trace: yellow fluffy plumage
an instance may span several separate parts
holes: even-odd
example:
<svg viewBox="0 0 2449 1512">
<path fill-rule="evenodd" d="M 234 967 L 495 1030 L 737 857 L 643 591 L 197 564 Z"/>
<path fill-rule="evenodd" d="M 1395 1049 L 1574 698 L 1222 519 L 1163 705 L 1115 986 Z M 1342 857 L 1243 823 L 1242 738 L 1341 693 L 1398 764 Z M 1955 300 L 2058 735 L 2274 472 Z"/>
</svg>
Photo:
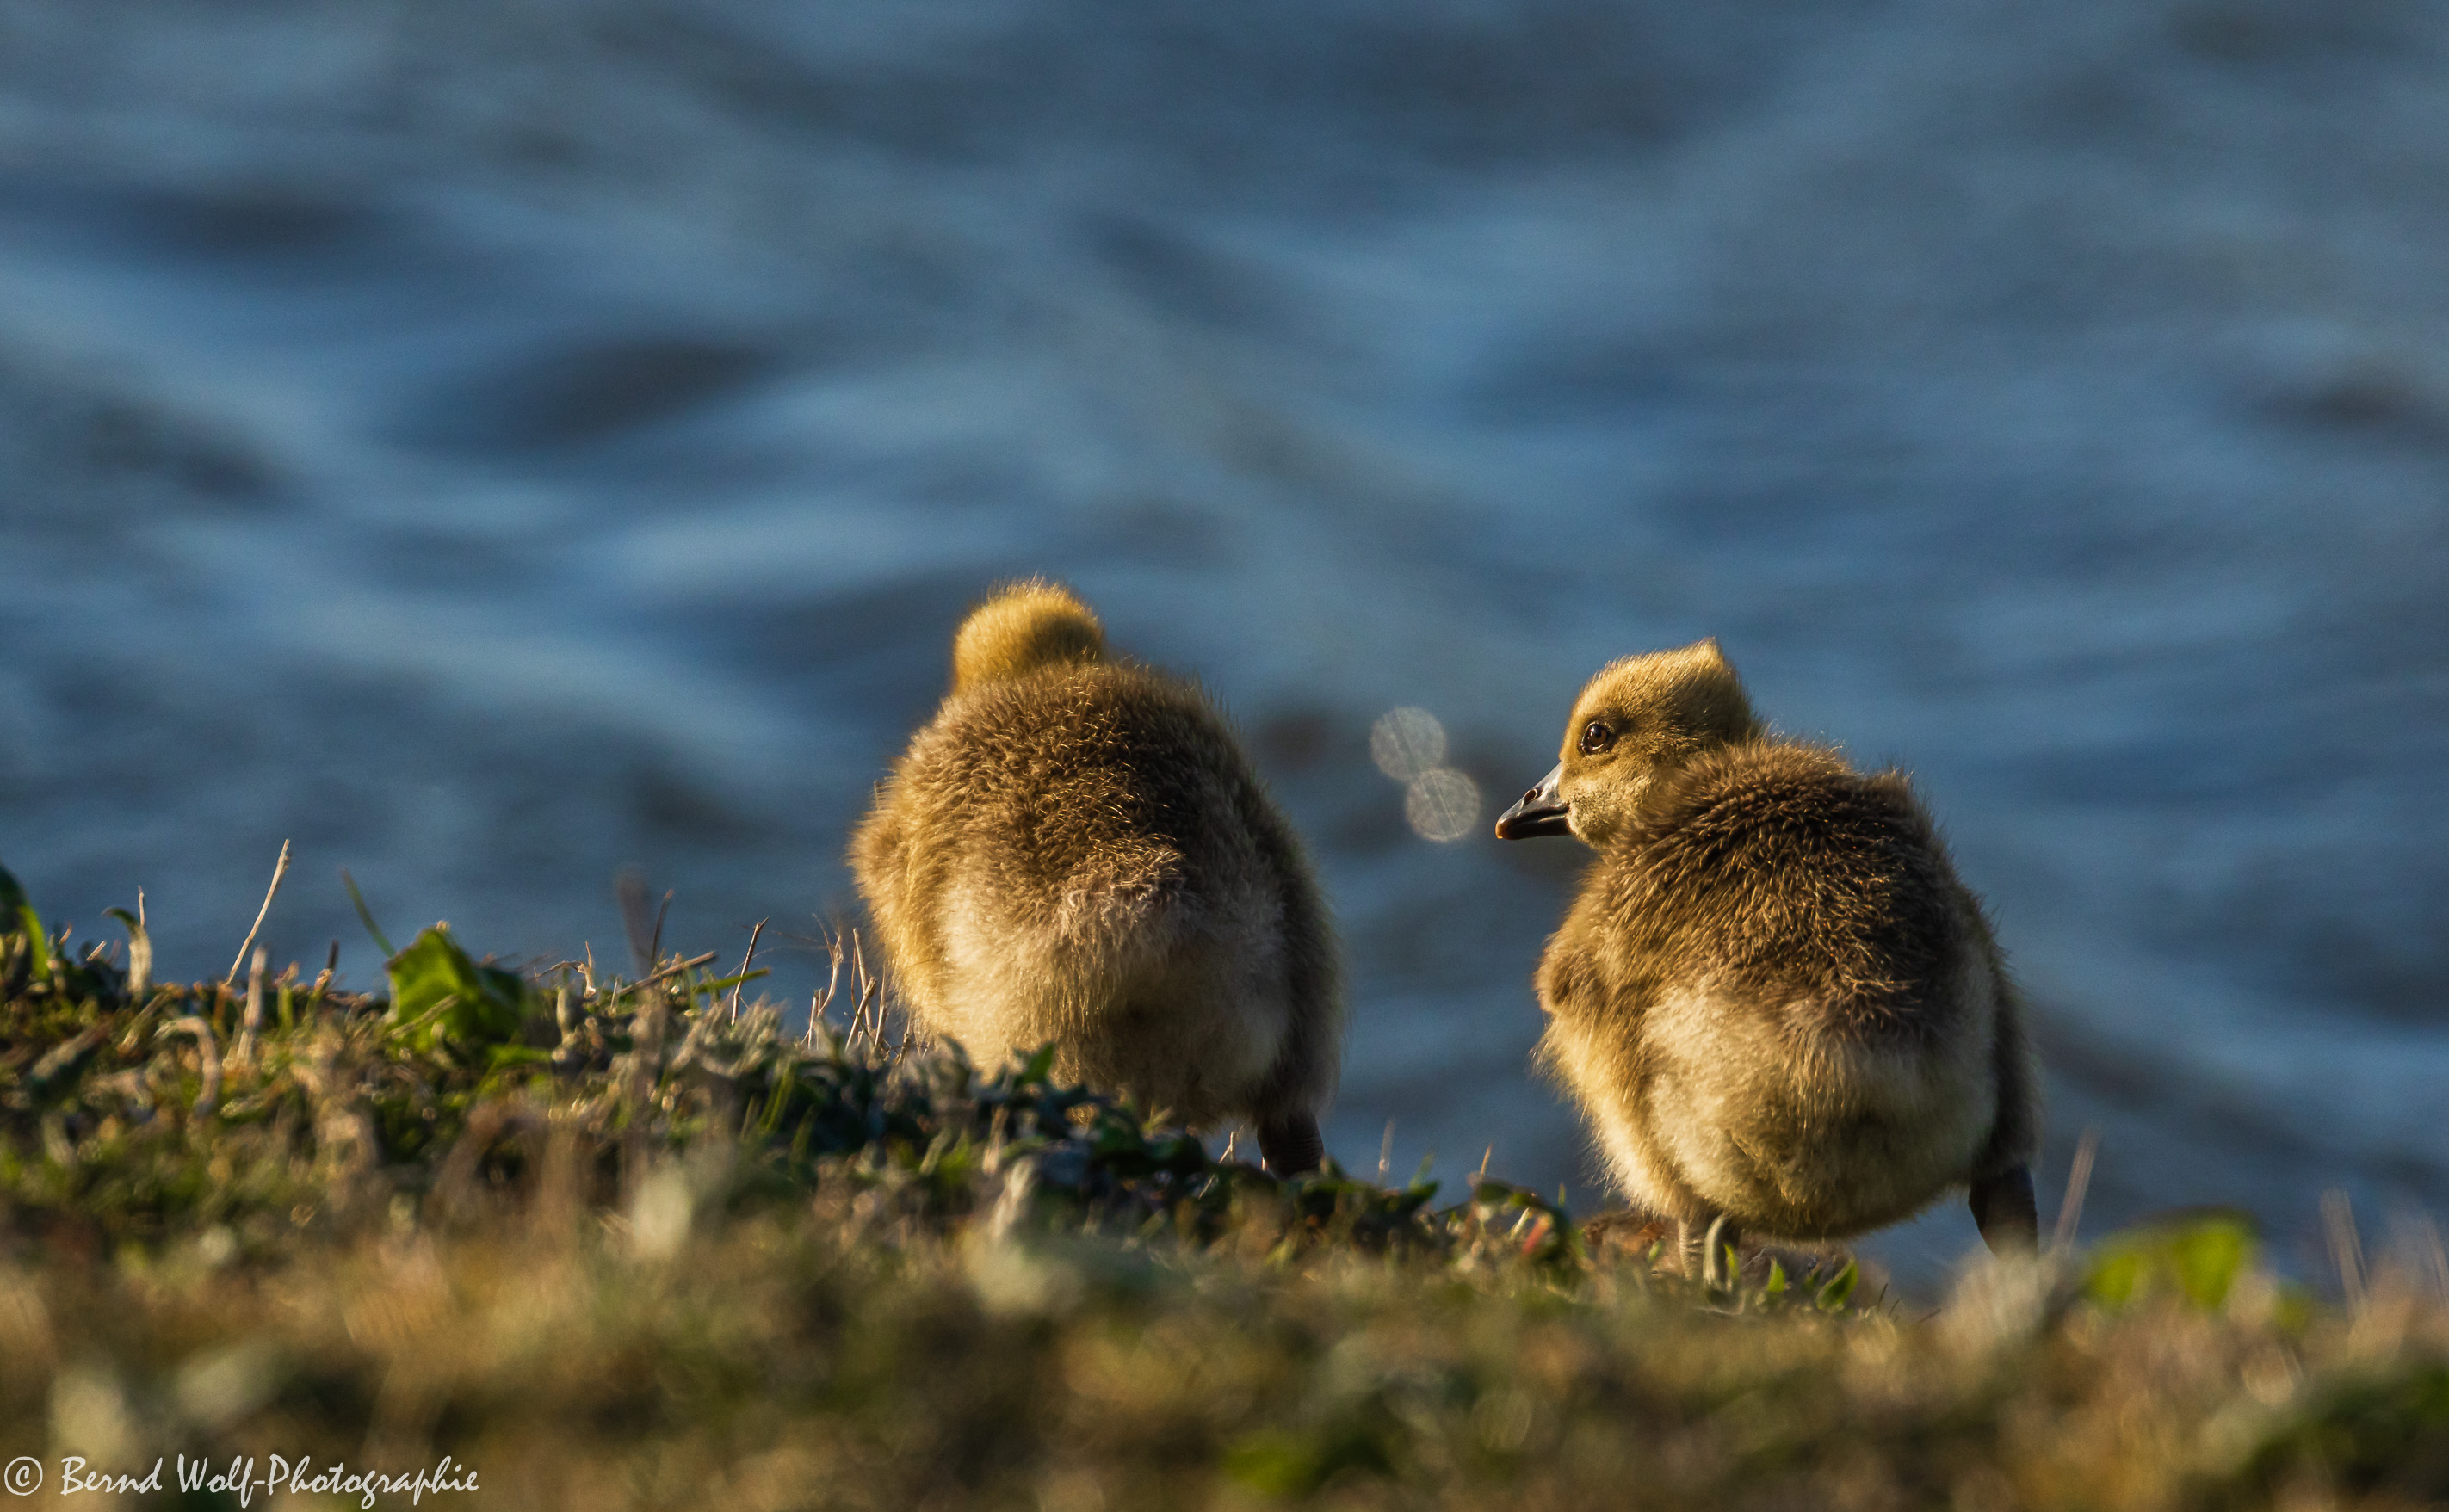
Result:
<svg viewBox="0 0 2449 1512">
<path fill-rule="evenodd" d="M 2018 1000 L 1977 899 L 1957 878 L 1933 824 L 1899 773 L 1859 774 L 1830 750 L 1767 737 L 1715 641 L 1612 662 L 1585 687 L 1569 720 L 1558 767 L 1498 821 L 1501 837 L 1572 833 L 1598 853 L 1537 971 L 1538 994 L 1550 1019 L 1539 1060 L 1578 1101 L 1629 1198 L 1683 1225 L 1687 1252 L 1712 1222 L 1787 1239 L 1841 1238 L 1907 1217 L 1951 1186 L 1968 1187 L 1977 1221 L 1994 1247 L 2033 1243 L 2035 1222 L 2028 1164 L 2038 1138 L 2036 1094 Z"/>
<path fill-rule="evenodd" d="M 955 638 L 954 688 L 898 761 L 850 846 L 853 868 L 906 1008 L 922 1031 L 957 1040 L 983 1064 L 1051 1042 L 1058 1077 L 1127 1092 L 1192 1124 L 1250 1118 L 1269 1164 L 1282 1171 L 1315 1167 L 1323 1153 L 1317 1122 L 1340 1077 L 1342 1005 L 1327 913 L 1298 844 L 1223 718 L 1195 685 L 1109 657 L 1098 619 L 1068 589 L 1037 580 L 1007 587 L 970 614 Z"/>
</svg>

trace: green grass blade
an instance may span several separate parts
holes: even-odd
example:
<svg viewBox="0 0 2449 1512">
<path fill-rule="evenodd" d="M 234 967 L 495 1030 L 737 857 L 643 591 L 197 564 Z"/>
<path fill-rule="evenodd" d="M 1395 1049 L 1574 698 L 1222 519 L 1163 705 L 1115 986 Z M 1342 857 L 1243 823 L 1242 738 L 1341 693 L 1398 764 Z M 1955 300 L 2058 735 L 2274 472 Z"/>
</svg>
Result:
<svg viewBox="0 0 2449 1512">
<path fill-rule="evenodd" d="M 347 870 L 343 869 L 340 874 L 358 917 L 372 939 L 382 951 L 387 962 L 398 954 L 385 937 L 376 923 L 357 886 Z"/>
</svg>

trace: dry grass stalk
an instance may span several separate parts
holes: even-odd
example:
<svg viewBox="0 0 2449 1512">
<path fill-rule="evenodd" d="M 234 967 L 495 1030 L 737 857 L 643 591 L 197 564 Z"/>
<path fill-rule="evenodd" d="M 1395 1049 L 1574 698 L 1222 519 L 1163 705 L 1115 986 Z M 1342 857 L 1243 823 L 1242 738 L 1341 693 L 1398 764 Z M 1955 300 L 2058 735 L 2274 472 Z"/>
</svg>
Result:
<svg viewBox="0 0 2449 1512">
<path fill-rule="evenodd" d="M 2053 1236 L 2052 1248 L 2060 1252 L 2071 1248 L 2074 1241 L 2100 1139 L 2100 1131 L 2096 1125 L 2085 1128 L 2071 1163 L 2067 1184 Z"/>
<path fill-rule="evenodd" d="M 291 842 L 284 839 L 278 858 L 274 873 L 258 914 L 223 979 L 224 983 L 233 981 L 252 947 L 282 883 L 291 862 Z"/>
<path fill-rule="evenodd" d="M 737 974 L 742 980 L 734 985 L 729 1003 L 729 1016 L 735 1023 L 740 1015 L 742 991 L 746 985 L 745 979 L 753 967 L 760 939 L 767 920 L 762 918 L 752 928 L 750 940 L 741 967 Z"/>
<path fill-rule="evenodd" d="M 2324 1231 L 2344 1296 L 2351 1312 L 2362 1311 L 2368 1295 L 2362 1249 L 2349 1196 L 2343 1189 L 2332 1188 L 2322 1194 L 2321 1208 Z"/>
</svg>

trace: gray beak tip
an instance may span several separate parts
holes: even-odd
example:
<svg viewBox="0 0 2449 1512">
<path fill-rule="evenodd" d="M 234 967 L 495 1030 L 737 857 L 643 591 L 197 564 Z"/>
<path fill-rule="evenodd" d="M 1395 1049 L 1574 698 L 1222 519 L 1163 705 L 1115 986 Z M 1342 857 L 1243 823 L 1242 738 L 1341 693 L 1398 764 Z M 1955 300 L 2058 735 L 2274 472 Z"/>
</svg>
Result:
<svg viewBox="0 0 2449 1512">
<path fill-rule="evenodd" d="M 1495 820 L 1494 833 L 1497 838 L 1508 840 L 1571 834 L 1568 805 L 1558 794 L 1563 769 L 1561 763 Z"/>
</svg>

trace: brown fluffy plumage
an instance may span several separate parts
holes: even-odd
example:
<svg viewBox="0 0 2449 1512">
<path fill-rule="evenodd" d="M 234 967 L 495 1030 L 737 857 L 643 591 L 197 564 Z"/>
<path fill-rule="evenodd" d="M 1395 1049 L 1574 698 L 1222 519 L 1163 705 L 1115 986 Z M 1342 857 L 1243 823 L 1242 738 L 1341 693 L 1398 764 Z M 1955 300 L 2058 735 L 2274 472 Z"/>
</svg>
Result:
<svg viewBox="0 0 2449 1512">
<path fill-rule="evenodd" d="M 1266 795 L 1224 721 L 1194 685 L 1106 657 L 1102 628 L 1085 605 L 1062 587 L 1035 581 L 1008 587 L 971 614 L 955 639 L 955 684 L 933 720 L 917 732 L 853 838 L 850 860 L 908 1010 L 923 1031 L 957 1040 L 983 1064 L 1051 1042 L 1058 1077 L 1128 1092 L 1195 1125 L 1245 1115 L 1257 1125 L 1263 1154 L 1278 1170 L 1309 1169 L 1323 1154 L 1316 1123 L 1340 1077 L 1341 1005 L 1325 909 L 1291 830 Z"/>
<path fill-rule="evenodd" d="M 1587 685 L 1572 715 L 1558 768 L 1498 823 L 1504 836 L 1572 832 L 1599 852 L 1536 974 L 1550 1022 L 1539 1058 L 1579 1101 L 1629 1198 L 1684 1225 L 1687 1247 L 1711 1222 L 1803 1241 L 1848 1236 L 1907 1217 L 1953 1185 L 1965 1187 L 1992 1246 L 2032 1243 L 2034 1226 L 2028 1164 L 2037 1139 L 2036 1094 L 2017 999 L 1977 899 L 1957 879 L 1937 831 L 1899 773 L 1859 774 L 1828 750 L 1767 737 L 1715 641 L 1610 663 Z"/>
</svg>

